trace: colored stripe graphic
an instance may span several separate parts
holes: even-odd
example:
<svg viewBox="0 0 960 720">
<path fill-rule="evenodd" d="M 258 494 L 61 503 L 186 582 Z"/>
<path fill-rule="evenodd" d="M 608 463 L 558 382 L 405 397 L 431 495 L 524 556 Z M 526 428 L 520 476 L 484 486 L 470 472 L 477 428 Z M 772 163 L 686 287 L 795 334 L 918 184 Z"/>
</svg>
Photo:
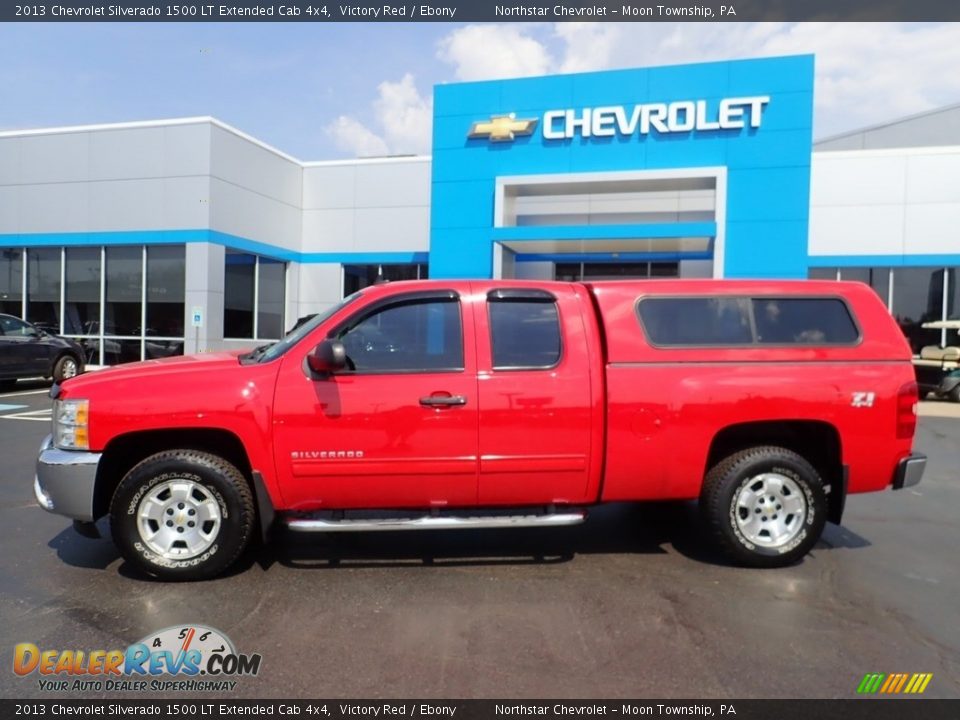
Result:
<svg viewBox="0 0 960 720">
<path fill-rule="evenodd" d="M 871 694 L 877 691 L 885 676 L 883 674 L 875 673 L 867 673 L 864 677 L 857 689 L 857 693 L 864 694 Z"/>
<path fill-rule="evenodd" d="M 859 694 L 914 694 L 923 694 L 933 677 L 933 673 L 894 673 L 890 674 L 878 673 L 866 673 L 855 691 Z"/>
</svg>

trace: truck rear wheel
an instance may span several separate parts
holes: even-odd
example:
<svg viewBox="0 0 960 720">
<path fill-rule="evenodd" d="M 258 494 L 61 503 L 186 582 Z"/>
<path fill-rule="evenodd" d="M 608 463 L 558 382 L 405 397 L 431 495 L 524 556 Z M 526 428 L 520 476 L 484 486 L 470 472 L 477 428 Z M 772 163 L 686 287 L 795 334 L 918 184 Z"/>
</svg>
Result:
<svg viewBox="0 0 960 720">
<path fill-rule="evenodd" d="M 794 563 L 805 555 L 819 539 L 826 521 L 827 501 L 821 478 L 813 466 L 800 455 L 788 449 L 772 446 L 763 446 L 743 450 L 727 457 L 712 468 L 706 476 L 700 499 L 701 514 L 709 535 L 735 563 L 753 567 L 781 567 Z"/>
<path fill-rule="evenodd" d="M 242 553 L 249 542 L 255 522 L 255 506 L 250 488 L 242 473 L 232 464 L 214 454 L 192 450 L 171 450 L 150 456 L 131 469 L 118 486 L 112 498 L 110 510 L 112 537 L 124 558 L 148 574 L 167 580 L 195 580 L 211 578 L 226 570 Z"/>
</svg>

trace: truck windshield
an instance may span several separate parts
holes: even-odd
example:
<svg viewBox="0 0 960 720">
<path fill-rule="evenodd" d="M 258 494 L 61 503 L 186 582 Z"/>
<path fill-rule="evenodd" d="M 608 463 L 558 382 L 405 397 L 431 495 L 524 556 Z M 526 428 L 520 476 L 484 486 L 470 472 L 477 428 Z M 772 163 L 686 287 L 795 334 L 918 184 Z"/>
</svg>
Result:
<svg viewBox="0 0 960 720">
<path fill-rule="evenodd" d="M 283 338 L 272 344 L 258 348 L 248 355 L 241 358 L 248 361 L 263 362 L 269 362 L 281 356 L 317 327 L 344 307 L 352 303 L 361 297 L 363 291 L 358 291 L 347 297 L 338 304 L 318 314 L 300 326 L 294 329 Z"/>
</svg>

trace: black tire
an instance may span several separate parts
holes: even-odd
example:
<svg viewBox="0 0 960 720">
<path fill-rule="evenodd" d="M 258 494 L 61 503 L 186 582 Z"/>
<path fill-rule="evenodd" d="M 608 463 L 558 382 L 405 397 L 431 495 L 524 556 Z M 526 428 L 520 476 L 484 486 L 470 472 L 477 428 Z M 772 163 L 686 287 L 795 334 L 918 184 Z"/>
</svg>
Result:
<svg viewBox="0 0 960 720">
<path fill-rule="evenodd" d="M 58 358 L 53 368 L 52 376 L 55 382 L 60 383 L 69 378 L 77 375 L 82 372 L 82 364 L 79 359 L 71 354 L 67 353 Z"/>
<path fill-rule="evenodd" d="M 256 510 L 250 486 L 241 472 L 231 463 L 211 453 L 192 450 L 170 450 L 150 456 L 130 470 L 114 492 L 110 507 L 111 531 L 114 542 L 125 559 L 146 573 L 165 580 L 199 580 L 215 577 L 233 564 L 248 546 L 256 520 Z M 139 527 L 139 510 L 152 489 L 174 480 L 186 481 L 194 489 L 196 502 L 212 501 L 219 510 L 219 523 L 210 545 L 197 555 L 184 554 L 182 558 L 165 557 L 149 547 Z M 187 518 L 179 512 L 173 517 L 182 526 Z"/>
<path fill-rule="evenodd" d="M 949 400 L 956 403 L 960 403 L 960 384 L 959 384 L 949 391 L 948 396 Z"/>
<path fill-rule="evenodd" d="M 785 448 L 772 446 L 760 446 L 738 452 L 722 460 L 709 471 L 704 482 L 700 499 L 701 516 L 708 535 L 732 561 L 742 566 L 771 568 L 792 565 L 809 552 L 821 536 L 826 521 L 827 501 L 821 478 L 815 468 L 799 454 Z M 743 515 L 744 509 L 738 508 L 736 501 L 742 490 L 752 482 L 759 483 L 758 477 L 767 473 L 787 478 L 800 489 L 805 507 L 805 514 L 781 545 L 765 547 L 752 541 L 741 530 L 737 515 L 746 520 L 751 515 Z M 772 500 L 771 512 L 776 513 L 782 499 Z M 755 510 L 767 522 L 766 510 L 759 512 Z M 794 515 L 784 513 L 786 523 Z M 773 536 L 768 532 L 767 537 L 773 542 Z M 757 542 L 763 542 L 766 538 L 758 537 Z M 766 497 L 761 497 L 759 502 L 766 502 Z M 770 515 L 771 522 L 777 515 Z"/>
</svg>

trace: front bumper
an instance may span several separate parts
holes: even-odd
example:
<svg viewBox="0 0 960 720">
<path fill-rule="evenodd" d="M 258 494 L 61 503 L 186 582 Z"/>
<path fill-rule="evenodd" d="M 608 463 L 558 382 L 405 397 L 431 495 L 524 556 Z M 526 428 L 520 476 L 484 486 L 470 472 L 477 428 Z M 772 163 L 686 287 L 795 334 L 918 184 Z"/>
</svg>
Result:
<svg viewBox="0 0 960 720">
<path fill-rule="evenodd" d="M 927 456 L 917 453 L 911 455 L 900 460 L 894 473 L 893 488 L 895 490 L 911 487 L 919 483 L 926 466 Z"/>
<path fill-rule="evenodd" d="M 102 454 L 83 451 L 65 451 L 53 447 L 52 436 L 48 435 L 42 443 L 36 466 L 34 490 L 38 504 L 47 511 L 65 516 L 77 520 L 88 522 L 95 520 L 94 513 L 94 497 L 97 471 Z"/>
</svg>

